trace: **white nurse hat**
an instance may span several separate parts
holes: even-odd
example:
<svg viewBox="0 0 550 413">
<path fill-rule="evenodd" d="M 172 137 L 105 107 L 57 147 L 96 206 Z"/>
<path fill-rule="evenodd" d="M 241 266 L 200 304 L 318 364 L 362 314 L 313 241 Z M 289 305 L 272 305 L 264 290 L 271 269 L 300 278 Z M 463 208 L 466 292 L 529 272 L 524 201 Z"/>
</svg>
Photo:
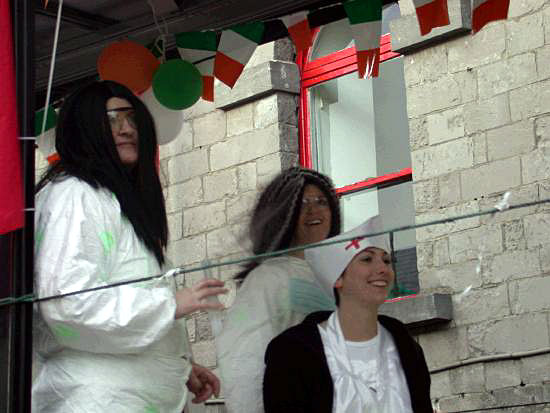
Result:
<svg viewBox="0 0 550 413">
<path fill-rule="evenodd" d="M 384 250 L 390 252 L 389 238 L 388 234 L 364 237 L 365 235 L 382 232 L 383 230 L 383 224 L 381 216 L 377 215 L 368 219 L 362 224 L 347 232 L 331 238 L 326 239 L 325 242 L 329 242 L 346 239 L 352 239 L 352 240 L 309 249 L 305 250 L 305 257 L 313 271 L 316 278 L 325 291 L 329 296 L 333 296 L 333 289 L 335 283 L 356 254 L 369 247 L 376 247 Z"/>
</svg>

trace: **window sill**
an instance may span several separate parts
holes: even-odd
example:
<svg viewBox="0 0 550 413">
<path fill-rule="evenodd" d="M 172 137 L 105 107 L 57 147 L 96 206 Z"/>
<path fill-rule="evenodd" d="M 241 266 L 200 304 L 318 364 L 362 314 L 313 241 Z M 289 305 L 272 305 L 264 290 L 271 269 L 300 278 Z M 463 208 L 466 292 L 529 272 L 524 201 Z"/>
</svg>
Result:
<svg viewBox="0 0 550 413">
<path fill-rule="evenodd" d="M 441 294 L 432 294 L 417 296 L 411 298 L 384 304 L 380 307 L 379 314 L 390 316 L 399 320 L 405 324 L 411 330 L 425 329 L 428 327 L 432 328 L 451 321 L 453 312 L 452 300 L 450 294 Z"/>
</svg>

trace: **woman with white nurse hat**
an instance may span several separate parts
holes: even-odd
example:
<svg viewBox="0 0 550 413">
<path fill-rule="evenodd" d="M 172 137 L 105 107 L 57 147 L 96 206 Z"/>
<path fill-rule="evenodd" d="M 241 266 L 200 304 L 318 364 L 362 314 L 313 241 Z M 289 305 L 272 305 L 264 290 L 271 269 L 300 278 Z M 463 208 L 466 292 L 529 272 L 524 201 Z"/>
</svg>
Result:
<svg viewBox="0 0 550 413">
<path fill-rule="evenodd" d="M 387 235 L 367 236 L 382 231 L 382 220 L 375 215 L 357 228 L 325 241 L 349 240 L 306 250 L 305 256 L 320 284 L 330 294 L 334 294 L 337 306 L 337 311 L 312 313 L 300 324 L 280 334 L 269 345 L 265 356 L 266 368 L 264 379 L 264 404 L 266 413 L 282 411 L 328 413 L 344 413 L 365 412 L 388 413 L 432 412 L 430 397 L 430 377 L 421 347 L 413 340 L 402 323 L 394 318 L 378 315 L 378 309 L 387 296 L 395 280 Z"/>
</svg>

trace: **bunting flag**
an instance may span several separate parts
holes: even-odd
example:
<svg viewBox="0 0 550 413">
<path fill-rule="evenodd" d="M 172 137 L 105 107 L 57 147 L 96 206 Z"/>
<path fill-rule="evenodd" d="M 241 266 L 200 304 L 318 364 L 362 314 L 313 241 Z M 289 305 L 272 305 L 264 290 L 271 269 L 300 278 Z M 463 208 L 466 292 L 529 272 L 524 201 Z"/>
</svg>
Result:
<svg viewBox="0 0 550 413">
<path fill-rule="evenodd" d="M 281 19 L 285 25 L 296 47 L 296 52 L 302 51 L 308 48 L 312 45 L 312 34 L 306 12 L 300 12 L 292 15 L 286 16 Z"/>
<path fill-rule="evenodd" d="M 227 85 L 232 88 L 235 84 L 243 70 L 247 62 L 249 61 L 257 46 L 262 40 L 265 27 L 261 21 L 240 25 L 224 31 L 221 36 L 220 43 L 216 55 L 214 66 L 214 76 Z"/>
<path fill-rule="evenodd" d="M 194 64 L 202 75 L 203 87 L 202 99 L 212 102 L 214 101 L 214 61 L 217 49 L 217 41 L 216 32 L 187 32 L 176 34 L 176 44 L 181 58 Z"/>
<path fill-rule="evenodd" d="M 420 28 L 421 35 L 427 35 L 433 28 L 449 25 L 450 23 L 447 0 L 413 0 Z"/>
<path fill-rule="evenodd" d="M 10 2 L 6 1 L 0 1 L 0 62 L 3 62 L 0 66 L 0 107 L 0 128 L 2 132 L 0 136 L 0 199 L 0 235 L 18 229 L 24 225 L 24 202 L 20 152 L 17 121 L 15 83 L 11 21 L 9 6 Z"/>
<path fill-rule="evenodd" d="M 488 23 L 498 20 L 507 19 L 510 0 L 473 0 L 472 25 L 472 29 L 473 33 L 476 33 L 484 27 Z"/>
<path fill-rule="evenodd" d="M 382 22 L 382 4 L 381 0 L 348 0 L 343 5 L 350 23 L 356 49 L 359 77 L 377 77 L 379 72 L 380 56 L 380 42 Z"/>
</svg>

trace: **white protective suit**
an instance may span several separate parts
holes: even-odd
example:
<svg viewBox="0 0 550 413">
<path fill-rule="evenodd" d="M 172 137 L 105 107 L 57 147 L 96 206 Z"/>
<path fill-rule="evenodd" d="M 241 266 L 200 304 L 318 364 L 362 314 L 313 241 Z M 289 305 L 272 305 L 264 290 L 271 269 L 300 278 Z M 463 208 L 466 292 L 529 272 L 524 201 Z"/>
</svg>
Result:
<svg viewBox="0 0 550 413">
<path fill-rule="evenodd" d="M 228 413 L 263 413 L 262 383 L 265 368 L 264 357 L 267 346 L 273 338 L 288 328 L 300 323 L 311 312 L 323 310 L 335 310 L 334 301 L 326 295 L 318 285 L 310 268 L 305 260 L 290 256 L 284 256 L 268 259 L 249 273 L 239 290 L 234 304 L 228 311 L 222 331 L 216 342 L 222 389 Z"/>
<path fill-rule="evenodd" d="M 159 281 L 127 285 L 40 303 L 35 309 L 35 350 L 37 375 L 33 384 L 32 403 L 34 413 L 72 412 L 101 413 L 110 412 L 181 413 L 187 397 L 186 383 L 191 370 L 188 350 L 184 327 L 174 319 L 176 307 L 174 279 L 163 279 Z M 72 176 L 47 185 L 36 197 L 35 293 L 40 297 L 48 296 L 161 273 L 155 257 L 137 237 L 130 222 L 121 214 L 120 206 L 114 194 L 105 189 L 97 190 Z"/>
</svg>

